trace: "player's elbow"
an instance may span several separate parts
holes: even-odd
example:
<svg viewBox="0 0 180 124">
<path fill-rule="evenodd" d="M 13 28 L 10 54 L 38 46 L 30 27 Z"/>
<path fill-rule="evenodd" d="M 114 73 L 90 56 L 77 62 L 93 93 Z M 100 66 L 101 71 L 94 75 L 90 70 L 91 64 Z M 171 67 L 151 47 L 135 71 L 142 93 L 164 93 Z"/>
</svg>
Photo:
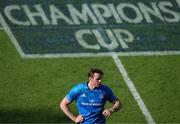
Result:
<svg viewBox="0 0 180 124">
<path fill-rule="evenodd" d="M 123 107 L 122 103 L 123 102 L 119 101 L 119 110 Z"/>
<path fill-rule="evenodd" d="M 120 100 L 116 100 L 115 105 L 116 103 L 117 108 L 116 106 L 116 111 L 118 111 L 122 108 L 122 104 Z"/>
<path fill-rule="evenodd" d="M 66 103 L 64 99 L 60 102 L 60 109 L 62 109 L 62 111 L 64 107 L 65 109 Z"/>
<path fill-rule="evenodd" d="M 61 101 L 59 106 L 61 110 L 62 109 L 64 108 L 64 105 L 62 101 Z"/>
</svg>

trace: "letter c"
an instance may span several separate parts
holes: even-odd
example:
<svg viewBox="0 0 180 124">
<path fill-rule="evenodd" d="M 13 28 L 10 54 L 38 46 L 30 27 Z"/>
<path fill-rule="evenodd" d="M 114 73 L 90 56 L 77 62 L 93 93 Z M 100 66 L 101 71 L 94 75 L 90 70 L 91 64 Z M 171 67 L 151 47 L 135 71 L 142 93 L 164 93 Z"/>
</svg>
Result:
<svg viewBox="0 0 180 124">
<path fill-rule="evenodd" d="M 23 21 L 17 20 L 14 16 L 13 18 L 12 11 L 16 10 L 20 10 L 22 9 L 18 6 L 20 5 L 9 5 L 11 6 L 6 6 L 4 10 L 4 12 L 8 19 L 14 24 L 18 25 L 29 26 L 30 24 L 30 22 L 28 21 Z"/>
<path fill-rule="evenodd" d="M 100 46 L 98 44 L 92 45 L 89 44 L 84 40 L 83 35 L 87 34 L 91 35 L 93 33 L 89 30 L 86 29 L 82 30 L 77 31 L 75 35 L 77 40 L 79 44 L 85 48 L 89 49 L 98 50 L 100 49 Z"/>
</svg>

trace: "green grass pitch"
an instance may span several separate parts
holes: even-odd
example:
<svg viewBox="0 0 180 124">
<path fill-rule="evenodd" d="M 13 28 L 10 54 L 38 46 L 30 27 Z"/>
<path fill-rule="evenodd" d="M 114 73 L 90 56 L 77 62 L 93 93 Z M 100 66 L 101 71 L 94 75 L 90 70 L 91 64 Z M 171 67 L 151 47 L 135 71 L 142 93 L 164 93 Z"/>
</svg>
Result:
<svg viewBox="0 0 180 124">
<path fill-rule="evenodd" d="M 83 57 L 67 58 L 39 58 L 29 59 L 21 57 L 0 23 L 0 123 L 73 123 L 59 108 L 59 103 L 73 85 L 87 80 L 87 73 L 90 68 L 94 67 L 101 68 L 105 74 L 103 81 L 103 83 L 111 87 L 113 91 L 120 99 L 122 101 L 123 107 L 120 111 L 107 118 L 107 124 L 113 124 L 118 123 L 122 124 L 131 123 L 147 123 L 147 122 L 142 112 L 127 86 L 115 63 L 111 57 Z M 156 123 L 165 123 L 169 124 L 180 123 L 180 59 L 180 55 L 171 55 L 157 56 L 119 56 L 128 74 L 153 118 Z M 100 30 L 104 28 L 126 28 L 132 32 L 137 42 L 128 43 L 132 51 L 135 50 L 139 51 L 148 50 L 152 51 L 165 50 L 175 50 L 179 51 L 180 47 L 179 39 L 180 23 L 174 21 L 180 20 L 179 13 L 179 0 L 167 1 L 164 2 L 156 0 L 151 0 L 151 3 L 155 2 L 154 7 L 159 5 L 157 9 L 162 9 L 163 13 L 163 17 L 167 19 L 166 22 L 154 16 L 154 23 L 149 23 L 144 20 L 140 24 L 135 24 L 127 22 L 120 24 L 116 24 L 112 18 L 107 18 L 107 25 L 94 25 L 88 24 L 83 27 L 85 25 L 71 26 L 75 28 L 63 26 L 67 30 L 71 30 L 68 32 L 60 32 L 63 34 L 70 33 L 77 30 L 80 30 L 79 26 L 83 28 L 96 29 Z M 32 34 L 26 32 L 26 35 L 22 33 L 24 31 L 22 27 L 18 27 L 19 31 L 16 32 L 16 24 L 14 27 L 14 33 L 20 34 L 19 38 L 30 35 L 40 36 L 44 33 L 40 32 Z M 54 4 L 62 3 L 61 6 L 66 3 L 80 5 L 79 3 L 88 3 L 91 1 L 85 0 L 81 1 L 77 0 L 71 1 L 65 1 L 53 0 Z M 133 1 L 135 0 L 121 0 L 121 2 L 126 3 L 130 2 L 137 6 L 137 2 L 142 2 L 142 1 L 150 6 L 149 1 L 141 0 Z M 74 103 L 69 107 L 74 113 L 78 114 L 75 103 Z M 62 48 L 67 44 L 62 37 L 64 46 L 55 45 L 54 50 Z M 56 35 L 52 34 L 46 35 L 45 37 L 61 36 L 55 31 Z M 16 12 L 19 12 L 21 6 L 14 6 Z M 39 49 L 43 46 L 39 45 L 36 50 L 42 52 L 47 52 Z M 93 0 L 90 2 L 100 3 L 103 1 L 101 0 Z M 112 0 L 113 3 L 120 3 L 116 0 Z M 109 107 L 111 104 L 107 103 L 105 107 Z M 94 43 L 95 39 L 88 38 Z M 48 34 L 46 31 L 50 32 L 53 30 L 43 30 Z M 28 1 L 31 4 L 36 0 Z M 54 42 L 56 42 L 57 38 L 53 38 Z M 133 15 L 131 10 L 128 14 Z M 106 0 L 103 2 L 107 3 L 110 1 Z M 35 42 L 34 37 L 30 39 Z M 70 48 L 76 46 L 71 44 Z M 26 30 L 30 29 L 27 25 Z M 69 37 L 65 37 L 67 41 Z M 22 19 L 17 16 L 19 20 Z M 18 1 L 24 2 L 23 0 Z"/>
<path fill-rule="evenodd" d="M 45 59 L 22 59 L 16 51 L 5 32 L 1 29 L 0 34 L 0 83 L 0 122 L 47 122 L 72 123 L 63 113 L 59 108 L 59 103 L 70 88 L 78 82 L 87 80 L 86 74 L 89 68 L 94 67 L 98 67 L 103 69 L 105 73 L 104 82 L 105 84 L 109 85 L 121 100 L 123 104 L 122 110 L 116 113 L 111 117 L 107 119 L 107 123 L 146 123 L 146 121 L 136 102 L 130 93 L 126 85 L 117 69 L 111 57 L 105 57 L 95 58 L 91 57 L 83 58 L 67 58 Z M 137 89 L 152 115 L 156 123 L 180 123 L 179 115 L 180 116 L 179 102 L 180 92 L 179 94 L 180 86 L 180 80 L 179 76 L 180 72 L 179 66 L 180 60 L 180 56 L 154 56 L 142 57 L 121 57 L 121 59 L 126 68 L 129 75 L 134 82 Z M 77 114 L 74 103 L 70 108 Z"/>
</svg>

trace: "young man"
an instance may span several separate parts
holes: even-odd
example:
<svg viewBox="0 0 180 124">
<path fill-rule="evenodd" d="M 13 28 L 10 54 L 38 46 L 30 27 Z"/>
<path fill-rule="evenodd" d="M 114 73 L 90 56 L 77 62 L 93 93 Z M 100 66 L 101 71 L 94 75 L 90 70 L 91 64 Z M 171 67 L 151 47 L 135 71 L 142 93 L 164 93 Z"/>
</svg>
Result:
<svg viewBox="0 0 180 124">
<path fill-rule="evenodd" d="M 101 124 L 105 123 L 105 117 L 111 116 L 113 112 L 114 112 L 118 111 L 121 107 L 121 103 L 119 99 L 114 95 L 111 89 L 107 86 L 102 84 L 102 76 L 104 75 L 102 71 L 99 69 L 91 69 L 88 74 L 89 82 L 86 82 L 75 85 L 70 91 L 63 99 L 60 104 L 60 107 L 65 114 L 73 121 L 76 123 L 80 123 L 84 124 L 89 123 L 87 124 L 101 123 Z M 75 99 L 78 108 L 79 114 L 80 115 L 75 115 L 69 110 L 68 105 L 72 102 L 74 101 Z M 107 101 L 108 101 L 112 103 L 112 107 L 104 110 L 104 106 L 106 102 Z"/>
</svg>

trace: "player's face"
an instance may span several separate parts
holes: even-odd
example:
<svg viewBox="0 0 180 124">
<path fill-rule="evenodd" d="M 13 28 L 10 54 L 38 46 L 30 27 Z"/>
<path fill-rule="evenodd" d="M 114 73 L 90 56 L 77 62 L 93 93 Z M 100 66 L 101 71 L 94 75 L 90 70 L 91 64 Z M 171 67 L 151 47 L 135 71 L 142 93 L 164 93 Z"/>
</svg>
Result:
<svg viewBox="0 0 180 124">
<path fill-rule="evenodd" d="M 91 81 L 94 85 L 95 87 L 99 87 L 101 85 L 102 81 L 102 76 L 100 74 L 96 73 L 95 72 L 91 79 Z"/>
</svg>

